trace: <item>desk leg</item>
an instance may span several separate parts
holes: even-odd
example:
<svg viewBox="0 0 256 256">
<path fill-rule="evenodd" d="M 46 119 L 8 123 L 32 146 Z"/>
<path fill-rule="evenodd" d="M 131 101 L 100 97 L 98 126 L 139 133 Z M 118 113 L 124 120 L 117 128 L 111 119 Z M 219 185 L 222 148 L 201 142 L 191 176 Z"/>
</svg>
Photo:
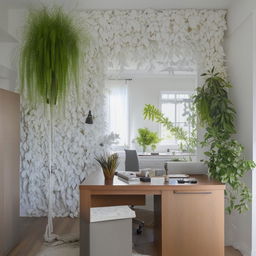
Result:
<svg viewBox="0 0 256 256">
<path fill-rule="evenodd" d="M 154 240 L 156 244 L 158 253 L 159 256 L 170 256 L 171 254 L 170 241 L 171 217 L 171 192 L 169 191 L 163 191 L 161 195 L 155 195 L 154 198 L 154 209 L 155 219 L 154 236 Z"/>
<path fill-rule="evenodd" d="M 161 218 L 161 196 L 159 195 L 154 195 L 154 240 L 157 250 L 159 256 L 161 255 L 162 244 L 161 241 L 162 232 L 161 223 L 162 219 Z"/>
<path fill-rule="evenodd" d="M 91 195 L 90 191 L 82 190 L 80 190 L 80 256 L 90 256 L 90 215 L 91 199 Z"/>
<path fill-rule="evenodd" d="M 171 192 L 169 191 L 164 191 L 162 192 L 161 201 L 161 226 L 161 238 L 162 242 L 161 251 L 162 251 L 161 256 L 170 256 L 171 254 L 170 240 L 171 238 Z"/>
</svg>

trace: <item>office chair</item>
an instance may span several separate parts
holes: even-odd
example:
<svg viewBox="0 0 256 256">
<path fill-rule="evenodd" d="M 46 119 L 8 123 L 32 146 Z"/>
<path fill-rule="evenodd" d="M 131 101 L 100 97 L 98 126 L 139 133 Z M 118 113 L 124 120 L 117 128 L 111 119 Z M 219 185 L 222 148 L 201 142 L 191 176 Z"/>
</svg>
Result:
<svg viewBox="0 0 256 256">
<path fill-rule="evenodd" d="M 135 172 L 139 172 L 139 163 L 137 154 L 136 150 L 125 150 L 125 171 Z"/>
<path fill-rule="evenodd" d="M 125 171 L 134 172 L 139 172 L 139 163 L 137 154 L 136 150 L 125 150 Z M 133 221 L 133 223 L 138 224 L 137 233 L 137 234 L 141 234 L 143 230 L 144 224 L 145 226 L 144 221 L 140 220 L 142 219 L 134 218 Z M 135 210 L 134 207 L 135 206 L 131 206 L 132 209 Z"/>
</svg>

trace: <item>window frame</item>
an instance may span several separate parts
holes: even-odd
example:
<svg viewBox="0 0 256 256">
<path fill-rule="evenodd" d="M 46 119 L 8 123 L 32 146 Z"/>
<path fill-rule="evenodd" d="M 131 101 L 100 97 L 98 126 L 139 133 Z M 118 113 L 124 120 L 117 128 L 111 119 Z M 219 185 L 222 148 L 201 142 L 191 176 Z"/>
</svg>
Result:
<svg viewBox="0 0 256 256">
<path fill-rule="evenodd" d="M 176 99 L 177 94 L 187 94 L 191 97 L 193 95 L 194 91 L 171 91 L 167 90 L 169 91 L 160 91 L 159 100 L 159 108 L 163 113 L 162 108 L 162 104 L 165 102 L 174 102 L 175 104 L 175 125 L 178 123 L 186 123 L 184 122 L 177 122 L 177 97 Z M 163 139 L 159 144 L 159 146 L 163 147 L 167 147 L 171 149 L 175 149 L 175 150 L 179 149 L 179 144 L 177 143 L 177 139 L 175 139 L 176 143 L 177 144 L 174 144 L 162 143 L 167 140 L 165 140 Z M 175 99 L 174 100 L 170 99 L 163 99 L 162 96 L 164 94 L 173 94 L 175 95 Z M 162 126 L 160 123 L 159 128 L 159 136 L 162 137 Z M 191 125 L 189 125 L 189 134 L 191 131 Z M 192 100 L 191 101 L 192 103 Z"/>
</svg>

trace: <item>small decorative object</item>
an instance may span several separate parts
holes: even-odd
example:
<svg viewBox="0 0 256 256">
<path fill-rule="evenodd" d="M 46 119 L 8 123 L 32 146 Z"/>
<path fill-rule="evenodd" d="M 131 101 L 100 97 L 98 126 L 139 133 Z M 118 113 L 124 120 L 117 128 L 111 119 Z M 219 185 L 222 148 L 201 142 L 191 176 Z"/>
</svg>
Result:
<svg viewBox="0 0 256 256">
<path fill-rule="evenodd" d="M 100 165 L 103 171 L 105 179 L 105 185 L 112 185 L 113 183 L 113 181 L 114 175 L 119 164 L 118 160 L 119 158 L 118 154 L 116 153 L 112 154 L 106 154 L 98 156 L 95 159 Z"/>
<path fill-rule="evenodd" d="M 91 110 L 89 110 L 89 112 L 85 122 L 87 124 L 93 124 L 93 117 L 91 113 Z"/>
<path fill-rule="evenodd" d="M 156 169 L 155 172 L 155 176 L 164 176 L 165 175 L 165 171 L 162 169 Z"/>
<path fill-rule="evenodd" d="M 147 147 L 150 146 L 151 146 L 152 150 L 155 150 L 156 148 L 156 146 L 161 140 L 158 136 L 156 132 L 153 132 L 151 131 L 147 128 L 142 128 L 138 129 L 139 136 L 136 138 L 137 143 L 143 148 L 143 152 L 146 152 Z"/>
<path fill-rule="evenodd" d="M 151 184 L 157 185 L 161 185 L 165 183 L 165 177 L 151 177 Z"/>
<path fill-rule="evenodd" d="M 165 177 L 165 182 L 169 182 L 168 171 L 168 163 L 166 162 L 164 163 Z"/>
</svg>

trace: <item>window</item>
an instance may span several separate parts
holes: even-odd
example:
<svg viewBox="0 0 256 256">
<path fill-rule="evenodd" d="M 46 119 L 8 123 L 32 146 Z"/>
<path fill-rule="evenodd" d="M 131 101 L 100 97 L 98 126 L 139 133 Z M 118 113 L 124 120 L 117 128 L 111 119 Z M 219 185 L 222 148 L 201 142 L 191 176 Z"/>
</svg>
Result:
<svg viewBox="0 0 256 256">
<path fill-rule="evenodd" d="M 106 84 L 107 92 L 107 118 L 108 128 L 109 132 L 112 132 L 119 135 L 118 145 L 123 147 L 128 144 L 128 90 L 127 81 L 123 80 L 108 80 Z"/>
<path fill-rule="evenodd" d="M 189 123 L 187 119 L 190 113 L 190 107 L 192 102 L 191 95 L 192 97 L 192 92 L 161 92 L 160 99 L 160 107 L 162 112 L 165 116 L 169 118 L 170 121 L 174 123 L 174 125 L 183 128 L 189 134 L 191 134 L 191 130 L 192 128 L 190 123 Z M 163 145 L 168 145 L 176 147 L 174 148 L 178 147 L 179 142 L 174 136 L 170 134 L 166 128 L 161 125 L 160 130 L 161 136 L 163 139 L 161 143 Z"/>
</svg>

